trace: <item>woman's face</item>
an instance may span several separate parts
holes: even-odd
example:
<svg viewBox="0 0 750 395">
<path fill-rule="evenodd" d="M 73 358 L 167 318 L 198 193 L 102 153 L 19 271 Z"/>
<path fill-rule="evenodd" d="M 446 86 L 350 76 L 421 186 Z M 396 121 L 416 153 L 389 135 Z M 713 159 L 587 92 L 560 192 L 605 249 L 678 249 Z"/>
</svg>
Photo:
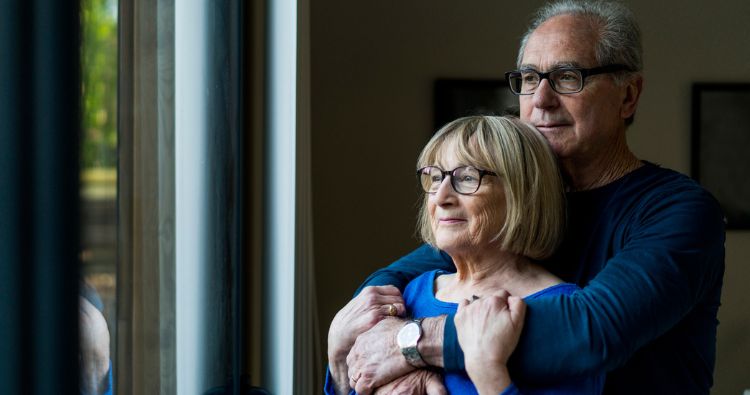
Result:
<svg viewBox="0 0 750 395">
<path fill-rule="evenodd" d="M 505 199 L 500 177 L 496 176 L 484 176 L 477 192 L 471 195 L 463 195 L 456 192 L 452 187 L 450 177 L 445 177 L 436 193 L 428 196 L 428 202 L 427 206 L 437 247 L 449 254 L 464 254 L 491 246 L 493 237 L 499 232 L 505 217 Z M 453 143 L 448 143 L 443 148 L 437 165 L 444 170 L 452 170 L 460 166 L 475 165 L 471 163 L 460 163 L 456 157 Z"/>
</svg>

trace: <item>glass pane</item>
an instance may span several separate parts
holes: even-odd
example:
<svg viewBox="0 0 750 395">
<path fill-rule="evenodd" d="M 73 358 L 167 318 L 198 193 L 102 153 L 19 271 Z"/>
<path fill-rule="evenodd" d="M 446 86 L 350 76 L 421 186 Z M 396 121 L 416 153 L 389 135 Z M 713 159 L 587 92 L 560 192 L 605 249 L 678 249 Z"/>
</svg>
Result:
<svg viewBox="0 0 750 395">
<path fill-rule="evenodd" d="M 117 0 L 81 0 L 82 40 L 82 136 L 80 152 L 81 168 L 81 254 L 82 267 L 80 321 L 81 329 L 81 394 L 102 394 L 111 388 L 111 362 L 116 360 L 114 353 L 116 320 L 117 206 L 117 67 Z"/>
</svg>

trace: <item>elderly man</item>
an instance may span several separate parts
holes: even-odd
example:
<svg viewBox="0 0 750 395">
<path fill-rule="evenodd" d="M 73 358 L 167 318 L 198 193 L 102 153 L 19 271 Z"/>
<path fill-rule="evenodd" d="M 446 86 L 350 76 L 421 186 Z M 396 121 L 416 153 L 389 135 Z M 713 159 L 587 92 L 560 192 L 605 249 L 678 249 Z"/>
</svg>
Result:
<svg viewBox="0 0 750 395">
<path fill-rule="evenodd" d="M 521 42 L 517 71 L 506 74 L 512 90 L 519 95 L 521 118 L 537 127 L 556 152 L 568 187 L 568 228 L 565 242 L 546 267 L 565 280 L 579 284 L 584 289 L 572 295 L 528 301 L 524 331 L 509 366 L 515 381 L 537 382 L 607 371 L 605 393 L 708 393 L 712 383 L 718 310 L 724 269 L 724 219 L 714 198 L 688 177 L 636 158 L 626 144 L 626 130 L 634 116 L 642 88 L 640 31 L 631 13 L 620 4 L 561 1 L 543 7 Z M 421 334 L 409 320 L 384 319 L 357 339 L 347 359 L 351 386 L 361 394 L 395 381 L 420 386 L 435 379 L 434 373 L 418 368 L 425 364 L 450 370 L 463 370 L 463 355 L 458 344 L 453 315 L 417 321 Z M 402 289 L 410 279 L 425 271 L 453 267 L 443 254 L 424 246 L 370 276 L 363 286 L 392 284 Z M 403 348 L 396 341 L 400 333 Z"/>
</svg>

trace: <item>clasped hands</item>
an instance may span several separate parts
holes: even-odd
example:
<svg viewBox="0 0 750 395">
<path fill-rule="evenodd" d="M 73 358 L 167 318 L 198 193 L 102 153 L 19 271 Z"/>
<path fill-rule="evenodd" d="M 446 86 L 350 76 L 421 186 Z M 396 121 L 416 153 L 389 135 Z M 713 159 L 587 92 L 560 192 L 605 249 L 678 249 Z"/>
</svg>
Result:
<svg viewBox="0 0 750 395">
<path fill-rule="evenodd" d="M 391 286 L 375 286 L 366 288 L 336 315 L 329 330 L 328 343 L 329 365 L 336 389 L 336 394 L 346 394 L 351 387 L 359 394 L 447 394 L 441 375 L 432 370 L 416 369 L 407 363 L 396 343 L 396 334 L 404 326 L 406 312 L 400 290 Z M 505 365 L 520 336 L 525 310 L 522 300 L 501 290 L 498 294 L 460 303 L 455 320 L 459 341 L 464 352 L 467 371 L 481 393 L 499 388 L 498 393 L 510 383 Z M 424 334 L 420 344 L 420 351 L 427 362 L 434 366 L 442 366 L 442 339 L 445 316 L 427 318 L 423 322 Z M 421 343 L 436 343 L 439 347 L 427 347 L 439 355 L 425 355 Z M 389 304 L 396 308 L 396 316 L 393 311 Z"/>
</svg>

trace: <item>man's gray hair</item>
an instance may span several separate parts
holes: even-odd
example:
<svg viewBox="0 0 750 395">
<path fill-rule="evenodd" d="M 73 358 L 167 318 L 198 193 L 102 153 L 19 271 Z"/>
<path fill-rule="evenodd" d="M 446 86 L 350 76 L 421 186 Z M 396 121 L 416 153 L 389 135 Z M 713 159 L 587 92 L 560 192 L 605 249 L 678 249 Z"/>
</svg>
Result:
<svg viewBox="0 0 750 395">
<path fill-rule="evenodd" d="M 520 67 L 527 42 L 531 34 L 544 22 L 556 16 L 563 15 L 569 15 L 582 16 L 588 20 L 597 33 L 596 58 L 598 62 L 598 66 L 614 64 L 621 64 L 627 66 L 631 71 L 639 75 L 642 70 L 642 50 L 640 29 L 632 12 L 626 7 L 620 3 L 608 1 L 559 0 L 547 4 L 538 10 L 522 39 L 519 50 L 517 62 Z"/>
</svg>

